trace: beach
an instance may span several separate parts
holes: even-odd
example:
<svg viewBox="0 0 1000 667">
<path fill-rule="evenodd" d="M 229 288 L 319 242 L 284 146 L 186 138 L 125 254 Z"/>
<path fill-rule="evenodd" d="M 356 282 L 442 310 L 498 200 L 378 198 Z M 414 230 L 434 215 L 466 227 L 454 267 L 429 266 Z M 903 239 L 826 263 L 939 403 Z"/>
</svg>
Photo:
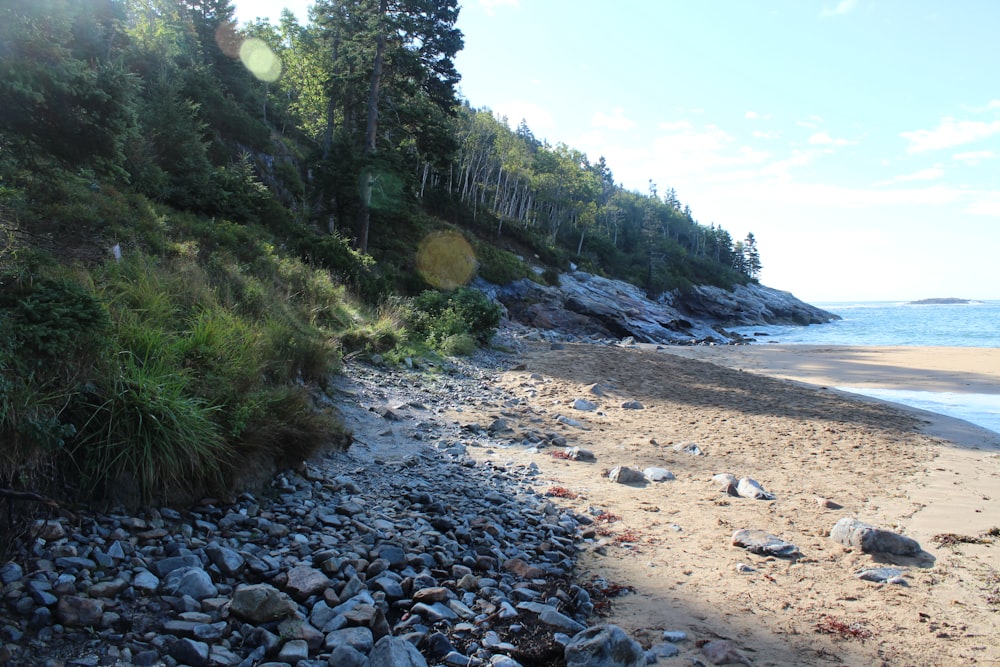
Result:
<svg viewBox="0 0 1000 667">
<path fill-rule="evenodd" d="M 749 346 L 659 348 L 537 344 L 522 353 L 523 364 L 496 379 L 514 398 L 511 406 L 486 406 L 481 421 L 503 416 L 516 430 L 546 429 L 593 454 L 595 461 L 571 460 L 518 446 L 469 451 L 478 458 L 539 467 L 535 488 L 561 505 L 595 517 L 595 535 L 581 558 L 582 576 L 621 594 L 601 602 L 605 617 L 650 645 L 666 631 L 686 632 L 690 641 L 678 643 L 682 656 L 701 659 L 699 642 L 729 638 L 749 664 L 918 665 L 1000 663 L 1000 548 L 988 534 L 1000 524 L 1000 436 L 955 420 L 833 390 L 850 385 L 991 394 L 1000 391 L 1000 349 Z M 868 554 L 832 542 L 829 532 L 840 517 L 849 517 L 917 539 L 923 550 L 917 558 Z M 731 544 L 734 530 L 762 529 L 799 547 L 800 558 L 759 557 Z M 710 482 L 719 472 L 755 479 L 775 500 L 755 500 L 727 495 Z M 619 464 L 641 470 L 655 465 L 672 471 L 675 480 L 622 485 L 612 482 L 605 474 Z M 878 584 L 856 578 L 857 570 L 883 565 L 903 569 L 903 584 Z M 593 402 L 594 410 L 574 409 L 577 398 Z"/>
</svg>

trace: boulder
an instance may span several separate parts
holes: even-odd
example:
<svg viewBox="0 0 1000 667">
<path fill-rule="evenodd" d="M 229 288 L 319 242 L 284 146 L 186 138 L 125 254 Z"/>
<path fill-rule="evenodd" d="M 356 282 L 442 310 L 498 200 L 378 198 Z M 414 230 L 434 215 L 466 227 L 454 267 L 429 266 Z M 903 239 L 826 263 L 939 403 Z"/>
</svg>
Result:
<svg viewBox="0 0 1000 667">
<path fill-rule="evenodd" d="M 293 614 L 297 611 L 297 605 L 285 594 L 268 584 L 252 584 L 239 587 L 234 591 L 230 610 L 233 615 L 248 622 L 258 624 L 279 620 Z"/>
<path fill-rule="evenodd" d="M 617 466 L 610 471 L 608 476 L 611 481 L 621 484 L 631 484 L 645 481 L 645 476 L 639 471 L 626 466 Z"/>
<path fill-rule="evenodd" d="M 573 636 L 564 649 L 564 656 L 567 667 L 644 667 L 646 663 L 646 656 L 640 644 L 628 637 L 622 629 L 614 625 L 602 625 L 589 628 Z"/>
<path fill-rule="evenodd" d="M 765 500 L 774 500 L 775 496 L 765 490 L 757 481 L 750 478 L 745 477 L 740 479 L 736 487 L 736 492 L 739 496 L 752 499 Z"/>
<path fill-rule="evenodd" d="M 858 548 L 865 553 L 886 553 L 895 555 L 910 556 L 919 554 L 922 550 L 918 542 L 912 539 L 890 531 L 876 528 L 870 525 L 849 517 L 844 517 L 837 522 L 831 531 L 830 536 L 832 540 L 846 547 Z"/>
<path fill-rule="evenodd" d="M 413 644 L 403 639 L 389 635 L 376 642 L 369 656 L 369 667 L 427 667 L 427 662 Z"/>
</svg>

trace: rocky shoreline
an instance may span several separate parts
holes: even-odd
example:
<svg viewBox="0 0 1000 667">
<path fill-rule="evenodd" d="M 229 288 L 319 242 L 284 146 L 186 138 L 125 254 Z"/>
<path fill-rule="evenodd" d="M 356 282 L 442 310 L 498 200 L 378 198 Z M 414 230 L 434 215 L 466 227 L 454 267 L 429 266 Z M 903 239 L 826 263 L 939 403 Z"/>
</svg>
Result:
<svg viewBox="0 0 1000 667">
<path fill-rule="evenodd" d="M 416 665 L 557 665 L 580 652 L 623 651 L 627 661 L 607 664 L 646 664 L 640 645 L 612 627 L 592 626 L 595 608 L 616 591 L 608 582 L 575 582 L 574 565 L 582 540 L 593 538 L 592 518 L 565 509 L 529 488 L 533 467 L 476 462 L 465 453 L 468 446 L 490 447 L 492 435 L 443 420 L 442 411 L 478 405 L 501 411 L 511 399 L 490 386 L 489 375 L 512 361 L 502 353 L 482 352 L 475 362 L 455 362 L 431 374 L 351 364 L 334 383 L 356 441 L 347 452 L 334 452 L 276 476 L 267 489 L 226 502 L 209 500 L 189 509 L 148 508 L 136 513 L 92 512 L 40 521 L 16 558 L 0 567 L 3 596 L 0 618 L 0 665 L 96 666 L 101 665 L 294 665 L 298 667 Z M 664 646 L 658 655 L 677 653 Z"/>
</svg>

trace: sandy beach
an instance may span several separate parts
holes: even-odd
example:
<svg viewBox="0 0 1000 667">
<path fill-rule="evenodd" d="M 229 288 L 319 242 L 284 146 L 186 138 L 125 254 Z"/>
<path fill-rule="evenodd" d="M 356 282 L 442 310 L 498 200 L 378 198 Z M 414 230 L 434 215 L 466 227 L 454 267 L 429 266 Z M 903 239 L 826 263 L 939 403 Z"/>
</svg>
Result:
<svg viewBox="0 0 1000 667">
<path fill-rule="evenodd" d="M 1000 664 L 1000 546 L 988 536 L 1000 523 L 1000 437 L 968 424 L 828 389 L 851 385 L 1000 394 L 1000 350 L 775 346 L 704 347 L 655 349 L 541 345 L 522 354 L 524 364 L 497 379 L 515 398 L 514 407 L 488 406 L 480 413 L 483 423 L 502 414 L 517 430 L 547 429 L 594 453 L 596 462 L 573 461 L 516 446 L 471 452 L 480 458 L 539 466 L 538 490 L 580 513 L 606 513 L 582 559 L 583 574 L 614 591 L 619 585 L 631 591 L 607 600 L 606 619 L 652 644 L 667 630 L 687 632 L 681 655 L 710 664 L 698 647 L 707 640 L 727 638 L 752 665 L 879 665 Z M 833 524 L 845 515 L 913 537 L 924 549 L 916 558 L 871 555 L 843 547 L 828 538 Z M 757 556 L 731 545 L 732 532 L 744 528 L 764 530 L 798 546 L 803 557 L 790 559 Z M 755 479 L 776 498 L 770 502 L 729 496 L 712 486 L 711 478 L 721 472 Z M 668 468 L 676 480 L 625 485 L 613 483 L 605 474 L 617 465 Z M 904 570 L 905 584 L 877 584 L 855 578 L 858 569 L 888 565 Z M 597 404 L 593 411 L 575 410 L 571 404 L 580 397 Z M 943 534 L 958 536 L 958 543 L 940 544 Z M 693 442 L 701 456 L 678 450 Z M 636 400 L 642 409 L 622 407 Z"/>
</svg>

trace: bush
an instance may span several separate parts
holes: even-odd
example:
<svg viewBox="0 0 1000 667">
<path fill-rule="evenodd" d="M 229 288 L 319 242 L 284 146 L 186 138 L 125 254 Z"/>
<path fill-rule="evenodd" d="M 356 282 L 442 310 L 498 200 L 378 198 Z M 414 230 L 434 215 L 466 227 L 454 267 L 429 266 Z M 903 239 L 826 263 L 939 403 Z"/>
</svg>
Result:
<svg viewBox="0 0 1000 667">
<path fill-rule="evenodd" d="M 501 308 L 476 289 L 469 288 L 459 288 L 449 293 L 427 290 L 413 300 L 413 310 L 410 323 L 415 335 L 435 349 L 443 351 L 447 341 L 455 337 L 466 336 L 476 343 L 487 344 L 500 322 Z M 459 343 L 456 338 L 446 346 L 455 349 L 468 349 L 468 345 Z"/>
</svg>

